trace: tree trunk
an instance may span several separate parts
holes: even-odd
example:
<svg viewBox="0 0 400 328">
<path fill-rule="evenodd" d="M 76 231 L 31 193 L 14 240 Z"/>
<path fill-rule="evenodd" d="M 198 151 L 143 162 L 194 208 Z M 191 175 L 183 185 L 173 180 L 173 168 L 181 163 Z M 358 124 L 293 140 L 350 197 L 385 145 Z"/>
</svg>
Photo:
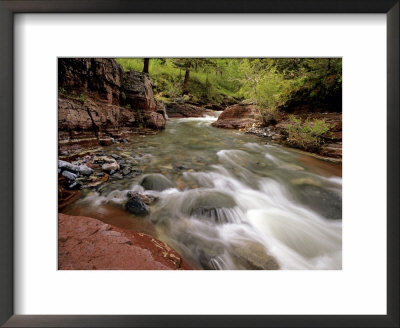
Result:
<svg viewBox="0 0 400 328">
<path fill-rule="evenodd" d="M 149 73 L 149 58 L 144 58 L 144 62 L 143 71 L 145 73 Z"/>
<path fill-rule="evenodd" d="M 183 94 L 185 94 L 189 93 L 189 83 L 190 69 L 186 69 L 185 74 L 185 76 L 183 86 Z"/>
</svg>

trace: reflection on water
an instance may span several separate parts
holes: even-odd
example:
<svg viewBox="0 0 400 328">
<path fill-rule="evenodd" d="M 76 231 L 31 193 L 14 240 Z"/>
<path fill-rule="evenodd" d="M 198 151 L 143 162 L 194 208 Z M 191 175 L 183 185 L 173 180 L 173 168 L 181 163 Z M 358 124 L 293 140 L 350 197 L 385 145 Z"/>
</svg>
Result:
<svg viewBox="0 0 400 328">
<path fill-rule="evenodd" d="M 66 210 L 70 214 L 87 215 L 121 227 L 152 234 L 171 245 L 195 268 L 212 269 L 326 269 L 341 269 L 342 231 L 341 187 L 342 189 L 341 166 L 321 161 L 304 154 L 276 145 L 266 144 L 260 138 L 230 130 L 217 129 L 210 125 L 216 117 L 199 118 L 173 119 L 168 121 L 166 130 L 156 135 L 133 138 L 131 142 L 122 146 L 114 145 L 103 149 L 109 154 L 116 153 L 126 158 L 131 158 L 138 162 L 144 174 L 133 178 L 126 178 L 102 185 L 99 192 L 89 192 L 80 200 Z M 136 218 L 122 209 L 128 192 L 133 190 L 153 197 L 157 200 L 150 206 L 150 215 L 144 218 Z M 153 184 L 143 183 L 147 190 L 140 184 L 146 176 Z M 164 188 L 151 187 L 163 184 Z"/>
</svg>

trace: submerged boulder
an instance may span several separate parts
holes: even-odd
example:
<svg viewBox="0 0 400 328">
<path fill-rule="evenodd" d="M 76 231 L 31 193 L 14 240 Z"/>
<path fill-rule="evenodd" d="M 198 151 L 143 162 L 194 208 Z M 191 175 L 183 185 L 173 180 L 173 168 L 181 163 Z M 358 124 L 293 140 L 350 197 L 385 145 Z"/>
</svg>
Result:
<svg viewBox="0 0 400 328">
<path fill-rule="evenodd" d="M 333 190 L 328 189 L 314 184 L 302 184 L 300 185 L 294 185 L 296 191 L 295 195 L 295 199 L 301 203 L 311 208 L 318 213 L 324 217 L 328 219 L 342 220 L 342 202 L 341 195 Z"/>
<path fill-rule="evenodd" d="M 261 244 L 257 242 L 251 241 L 245 241 L 247 242 L 231 244 L 230 252 L 234 260 L 237 264 L 245 269 L 260 270 L 278 270 L 280 267 L 278 263 L 275 258 L 268 253 L 265 247 Z"/>
<path fill-rule="evenodd" d="M 140 183 L 144 189 L 149 190 L 162 191 L 166 189 L 173 188 L 174 184 L 167 178 L 164 175 L 160 174 L 149 174 L 144 177 Z"/>
<path fill-rule="evenodd" d="M 210 219 L 217 223 L 236 223 L 241 221 L 241 211 L 236 207 L 236 203 L 232 197 L 221 192 L 208 190 L 197 190 L 195 189 L 186 193 L 181 210 L 184 214 L 204 219 Z"/>
</svg>

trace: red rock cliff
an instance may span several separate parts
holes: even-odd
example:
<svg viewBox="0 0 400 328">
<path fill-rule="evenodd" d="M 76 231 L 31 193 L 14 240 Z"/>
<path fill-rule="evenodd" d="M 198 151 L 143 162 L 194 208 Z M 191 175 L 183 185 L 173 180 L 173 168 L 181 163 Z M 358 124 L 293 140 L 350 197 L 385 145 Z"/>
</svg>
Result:
<svg viewBox="0 0 400 328">
<path fill-rule="evenodd" d="M 153 129 L 162 129 L 165 125 L 165 117 L 157 111 L 152 88 L 153 84 L 148 74 L 137 72 L 123 72 L 122 68 L 114 59 L 80 58 L 60 58 L 58 64 L 58 85 L 59 89 L 58 110 L 59 149 L 90 146 L 100 144 L 105 145 L 126 137 L 139 127 L 147 127 Z"/>
</svg>

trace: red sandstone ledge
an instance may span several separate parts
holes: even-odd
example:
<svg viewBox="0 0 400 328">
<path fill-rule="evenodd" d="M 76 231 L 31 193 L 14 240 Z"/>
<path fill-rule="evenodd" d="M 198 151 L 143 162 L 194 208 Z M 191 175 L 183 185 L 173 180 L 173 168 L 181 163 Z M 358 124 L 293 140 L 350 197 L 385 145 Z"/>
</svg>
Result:
<svg viewBox="0 0 400 328">
<path fill-rule="evenodd" d="M 186 264 L 180 255 L 174 250 L 166 244 L 146 234 L 133 232 L 115 227 L 92 218 L 80 216 L 70 216 L 59 213 L 58 224 L 58 266 L 59 270 L 191 270 L 190 266 Z"/>
</svg>

